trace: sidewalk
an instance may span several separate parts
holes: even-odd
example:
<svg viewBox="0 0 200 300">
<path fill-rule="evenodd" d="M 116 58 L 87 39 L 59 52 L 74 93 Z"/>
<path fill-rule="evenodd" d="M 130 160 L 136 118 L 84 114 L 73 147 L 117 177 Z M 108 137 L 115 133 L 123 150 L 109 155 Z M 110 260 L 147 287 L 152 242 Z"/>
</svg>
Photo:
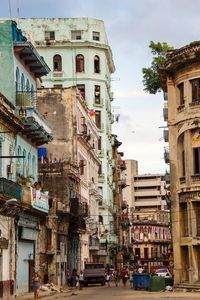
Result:
<svg viewBox="0 0 200 300">
<path fill-rule="evenodd" d="M 70 297 L 75 290 L 71 289 L 66 289 L 60 292 L 54 291 L 40 291 L 39 298 L 40 299 L 44 299 L 48 297 L 48 299 L 54 298 L 55 294 L 56 295 L 62 294 L 61 295 L 66 297 Z M 33 292 L 29 292 L 21 295 L 11 297 L 6 299 L 7 300 L 11 300 L 15 299 L 20 300 L 32 300 L 34 299 Z M 2 299 L 1 297 L 0 299 Z"/>
</svg>

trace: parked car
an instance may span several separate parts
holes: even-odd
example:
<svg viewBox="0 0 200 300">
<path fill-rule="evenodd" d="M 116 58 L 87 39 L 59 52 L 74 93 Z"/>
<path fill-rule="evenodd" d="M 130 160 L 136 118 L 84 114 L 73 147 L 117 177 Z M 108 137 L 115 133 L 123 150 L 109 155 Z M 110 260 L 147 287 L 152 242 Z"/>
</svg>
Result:
<svg viewBox="0 0 200 300">
<path fill-rule="evenodd" d="M 172 274 L 170 272 L 168 268 L 160 268 L 162 269 L 157 269 L 155 272 L 156 275 L 159 276 L 166 278 L 172 278 Z"/>
</svg>

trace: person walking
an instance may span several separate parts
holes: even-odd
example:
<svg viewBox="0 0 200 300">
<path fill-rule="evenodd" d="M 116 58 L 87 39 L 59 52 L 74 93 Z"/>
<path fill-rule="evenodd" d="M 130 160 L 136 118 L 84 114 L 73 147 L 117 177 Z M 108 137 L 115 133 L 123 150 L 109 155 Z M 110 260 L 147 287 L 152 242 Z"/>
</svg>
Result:
<svg viewBox="0 0 200 300">
<path fill-rule="evenodd" d="M 79 280 L 79 288 L 81 291 L 84 285 L 84 276 L 82 271 L 80 271 Z"/>
<path fill-rule="evenodd" d="M 39 295 L 40 285 L 41 278 L 38 272 L 34 272 L 32 279 L 33 286 L 34 296 L 34 300 L 38 300 L 39 299 Z"/>
<path fill-rule="evenodd" d="M 110 287 L 110 285 L 111 277 L 109 272 L 106 272 L 106 278 L 107 286 Z"/>
<path fill-rule="evenodd" d="M 119 280 L 119 270 L 118 269 L 114 269 L 113 274 L 113 280 L 116 287 L 118 286 Z"/>
<path fill-rule="evenodd" d="M 123 286 L 126 287 L 127 282 L 129 275 L 128 271 L 126 267 L 122 267 L 124 268 L 121 270 L 121 275 Z"/>
</svg>

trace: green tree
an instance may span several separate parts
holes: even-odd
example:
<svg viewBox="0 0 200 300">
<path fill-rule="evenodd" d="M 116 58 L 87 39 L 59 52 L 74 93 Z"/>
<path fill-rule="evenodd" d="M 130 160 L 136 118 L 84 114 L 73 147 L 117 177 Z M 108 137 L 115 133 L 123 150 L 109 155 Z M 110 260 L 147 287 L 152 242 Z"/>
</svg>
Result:
<svg viewBox="0 0 200 300">
<path fill-rule="evenodd" d="M 173 47 L 164 42 L 162 43 L 158 42 L 158 43 L 151 41 L 149 47 L 151 50 L 152 55 L 153 53 L 153 58 L 152 60 L 151 67 L 142 69 L 143 77 L 143 84 L 145 88 L 144 89 L 145 91 L 151 94 L 155 94 L 161 90 L 161 87 L 159 78 L 158 69 L 157 68 L 159 64 L 164 62 L 166 58 L 166 53 L 171 50 L 173 49 Z"/>
</svg>

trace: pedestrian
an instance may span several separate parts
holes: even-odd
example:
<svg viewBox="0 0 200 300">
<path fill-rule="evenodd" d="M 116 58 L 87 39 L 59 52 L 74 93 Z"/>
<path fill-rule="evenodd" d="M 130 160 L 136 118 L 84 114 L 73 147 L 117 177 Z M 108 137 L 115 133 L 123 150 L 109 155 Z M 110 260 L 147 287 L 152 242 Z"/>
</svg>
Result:
<svg viewBox="0 0 200 300">
<path fill-rule="evenodd" d="M 118 286 L 119 280 L 119 270 L 118 269 L 114 269 L 113 274 L 113 280 L 116 287 Z"/>
<path fill-rule="evenodd" d="M 143 273 L 144 270 L 142 266 L 140 265 L 137 271 L 139 274 Z"/>
<path fill-rule="evenodd" d="M 129 273 L 126 267 L 124 266 L 122 270 L 121 271 L 121 275 L 123 286 L 126 287 L 127 281 L 129 277 Z"/>
<path fill-rule="evenodd" d="M 73 287 L 76 287 L 77 281 L 77 270 L 74 268 L 72 271 L 71 282 L 72 280 L 71 284 L 72 282 L 71 286 Z"/>
<path fill-rule="evenodd" d="M 81 290 L 83 288 L 84 284 L 84 276 L 82 271 L 80 271 L 79 280 L 79 289 Z"/>
<path fill-rule="evenodd" d="M 133 283 L 133 276 L 134 272 L 133 268 L 130 268 L 129 273 L 130 287 L 132 287 Z"/>
<path fill-rule="evenodd" d="M 67 286 L 70 287 L 71 286 L 71 282 L 70 284 L 71 280 L 71 274 L 69 270 L 67 270 Z"/>
<path fill-rule="evenodd" d="M 110 283 L 111 277 L 109 273 L 110 272 L 106 272 L 106 278 L 107 286 L 110 287 Z"/>
<path fill-rule="evenodd" d="M 32 279 L 33 286 L 34 296 L 34 300 L 38 300 L 39 299 L 39 295 L 40 285 L 41 278 L 38 272 L 34 272 Z"/>
</svg>

